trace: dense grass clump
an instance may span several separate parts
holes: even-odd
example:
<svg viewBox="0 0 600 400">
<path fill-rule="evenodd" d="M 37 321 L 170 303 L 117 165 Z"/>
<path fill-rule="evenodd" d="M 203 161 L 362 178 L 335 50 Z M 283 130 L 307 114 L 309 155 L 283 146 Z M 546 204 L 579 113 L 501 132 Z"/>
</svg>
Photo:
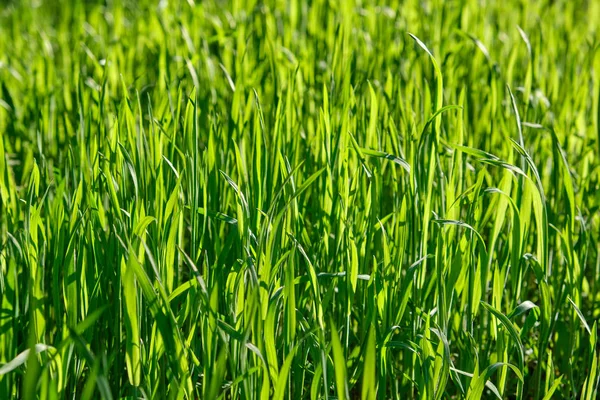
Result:
<svg viewBox="0 0 600 400">
<path fill-rule="evenodd" d="M 313 399 L 499 398 L 534 399 L 598 397 L 600 284 L 600 2 L 560 0 L 406 0 L 319 0 L 141 1 L 126 0 L 14 0 L 0 4 L 0 398 Z"/>
</svg>

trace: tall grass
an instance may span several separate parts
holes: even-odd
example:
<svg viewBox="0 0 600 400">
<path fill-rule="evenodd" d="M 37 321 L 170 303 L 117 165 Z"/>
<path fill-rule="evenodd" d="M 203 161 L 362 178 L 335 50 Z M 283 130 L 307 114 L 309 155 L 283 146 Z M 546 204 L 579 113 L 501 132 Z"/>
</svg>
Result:
<svg viewBox="0 0 600 400">
<path fill-rule="evenodd" d="M 450 1 L 300 0 L 163 1 L 96 0 L 22 1 L 0 4 L 0 398 L 312 399 L 499 398 L 596 398 L 598 394 L 598 319 L 600 315 L 600 84 L 600 3 L 593 1 Z"/>
</svg>

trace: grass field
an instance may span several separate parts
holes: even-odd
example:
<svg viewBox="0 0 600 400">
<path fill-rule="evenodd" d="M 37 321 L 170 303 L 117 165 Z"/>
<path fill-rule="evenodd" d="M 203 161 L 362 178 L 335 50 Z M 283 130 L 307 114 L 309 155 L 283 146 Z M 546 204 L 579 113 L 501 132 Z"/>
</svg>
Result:
<svg viewBox="0 0 600 400">
<path fill-rule="evenodd" d="M 121 399 L 395 399 L 422 398 L 597 399 L 599 378 L 600 240 L 600 1 L 432 0 L 313 0 L 61 0 L 4 0 L 0 12 L 0 399 Z"/>
</svg>

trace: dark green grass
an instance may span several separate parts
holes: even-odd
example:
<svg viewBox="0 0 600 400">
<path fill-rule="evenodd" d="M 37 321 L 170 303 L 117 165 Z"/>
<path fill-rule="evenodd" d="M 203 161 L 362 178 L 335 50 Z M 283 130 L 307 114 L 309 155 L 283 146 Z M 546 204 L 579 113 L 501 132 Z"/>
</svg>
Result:
<svg viewBox="0 0 600 400">
<path fill-rule="evenodd" d="M 600 3 L 593 1 L 389 1 L 217 1 L 22 1 L 0 4 L 0 398 L 205 398 L 326 398 L 400 399 L 411 398 L 597 398 L 598 388 L 597 320 L 600 315 L 600 32 Z"/>
</svg>

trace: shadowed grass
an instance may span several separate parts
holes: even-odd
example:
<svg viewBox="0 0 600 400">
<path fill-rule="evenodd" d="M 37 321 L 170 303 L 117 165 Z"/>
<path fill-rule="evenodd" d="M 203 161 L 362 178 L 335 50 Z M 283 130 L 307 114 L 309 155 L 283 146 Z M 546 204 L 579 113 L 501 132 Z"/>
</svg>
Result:
<svg viewBox="0 0 600 400">
<path fill-rule="evenodd" d="M 600 3 L 593 1 L 364 1 L 232 0 L 226 1 L 28 0 L 0 4 L 0 107 L 0 398 L 312 399 L 499 398 L 598 398 L 598 319 L 600 315 L 600 69 L 599 38 Z"/>
</svg>

